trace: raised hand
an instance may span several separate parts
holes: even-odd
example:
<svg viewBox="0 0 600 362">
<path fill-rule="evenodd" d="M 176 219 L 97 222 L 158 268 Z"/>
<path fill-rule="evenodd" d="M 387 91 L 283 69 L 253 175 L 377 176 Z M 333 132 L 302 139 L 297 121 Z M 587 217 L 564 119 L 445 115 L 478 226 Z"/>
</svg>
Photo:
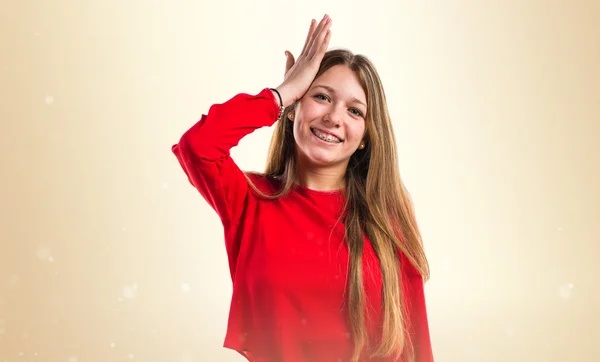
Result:
<svg viewBox="0 0 600 362">
<path fill-rule="evenodd" d="M 317 26 L 315 19 L 312 20 L 304 46 L 296 61 L 290 51 L 286 51 L 286 69 L 283 83 L 277 89 L 282 96 L 283 102 L 286 107 L 298 100 L 304 95 L 314 80 L 324 55 L 328 48 L 329 42 L 331 35 L 330 29 L 331 23 L 331 18 L 326 14 Z"/>
</svg>

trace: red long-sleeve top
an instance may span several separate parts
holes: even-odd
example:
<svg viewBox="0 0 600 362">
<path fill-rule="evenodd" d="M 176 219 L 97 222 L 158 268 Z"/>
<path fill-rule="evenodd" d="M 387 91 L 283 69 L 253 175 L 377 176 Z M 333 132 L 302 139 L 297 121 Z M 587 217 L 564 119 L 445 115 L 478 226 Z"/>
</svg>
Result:
<svg viewBox="0 0 600 362">
<path fill-rule="evenodd" d="M 217 213 L 223 223 L 225 244 L 233 285 L 233 290 L 224 347 L 236 350 L 253 362 L 326 362 L 349 361 L 353 348 L 349 327 L 347 303 L 348 250 L 344 242 L 344 224 L 337 222 L 343 207 L 343 191 L 324 192 L 297 186 L 286 196 L 277 200 L 264 200 L 250 188 L 244 175 L 230 156 L 230 150 L 246 135 L 261 127 L 274 125 L 280 111 L 271 91 L 267 87 L 256 95 L 239 94 L 223 104 L 212 105 L 207 113 L 181 137 L 172 149 L 191 183 Z M 423 288 L 423 278 L 402 254 L 401 271 L 405 307 L 417 362 L 433 362 Z M 382 284 L 378 260 L 366 236 L 362 264 L 368 314 L 367 326 L 372 343 L 376 343 L 380 335 L 381 317 L 381 292 Z M 273 193 L 280 186 L 264 177 L 249 174 L 255 185 L 264 192 Z M 365 357 L 363 361 L 393 362 L 392 358 L 375 360 Z"/>
</svg>

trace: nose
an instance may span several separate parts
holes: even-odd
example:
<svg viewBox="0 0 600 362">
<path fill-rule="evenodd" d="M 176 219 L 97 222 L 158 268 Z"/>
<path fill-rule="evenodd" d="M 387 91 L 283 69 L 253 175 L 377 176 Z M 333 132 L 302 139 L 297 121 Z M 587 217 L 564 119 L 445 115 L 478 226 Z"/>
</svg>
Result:
<svg viewBox="0 0 600 362">
<path fill-rule="evenodd" d="M 341 106 L 332 106 L 329 110 L 329 112 L 325 115 L 324 119 L 325 123 L 326 123 L 332 127 L 339 128 L 343 120 L 343 107 Z"/>
</svg>

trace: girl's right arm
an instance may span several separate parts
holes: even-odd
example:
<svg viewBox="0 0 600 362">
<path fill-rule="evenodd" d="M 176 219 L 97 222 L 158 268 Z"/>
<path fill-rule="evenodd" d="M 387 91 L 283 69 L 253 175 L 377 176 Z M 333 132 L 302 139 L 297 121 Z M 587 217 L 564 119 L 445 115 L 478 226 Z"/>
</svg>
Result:
<svg viewBox="0 0 600 362">
<path fill-rule="evenodd" d="M 266 88 L 256 95 L 239 94 L 227 102 L 211 106 L 208 113 L 182 136 L 181 140 L 172 149 L 191 182 L 218 214 L 226 228 L 234 226 L 238 223 L 249 188 L 244 174 L 230 158 L 230 149 L 238 144 L 241 138 L 259 128 L 273 125 L 279 116 L 279 106 L 286 107 L 298 100 L 305 94 L 314 80 L 329 43 L 331 20 L 326 14 L 318 25 L 312 20 L 304 46 L 296 61 L 291 53 L 286 52 L 287 59 L 284 81 L 277 89 L 283 100 L 278 100 L 270 89 Z"/>
<path fill-rule="evenodd" d="M 266 88 L 256 95 L 238 94 L 225 103 L 212 105 L 207 114 L 202 116 L 200 120 L 184 133 L 179 142 L 172 146 L 172 150 L 191 183 L 217 213 L 226 228 L 235 227 L 242 212 L 249 189 L 245 176 L 230 156 L 230 149 L 237 145 L 242 138 L 257 129 L 266 126 L 271 126 L 277 120 L 279 113 L 278 101 L 270 89 Z"/>
<path fill-rule="evenodd" d="M 270 126 L 277 120 L 281 106 L 286 107 L 298 100 L 304 95 L 315 78 L 329 43 L 331 20 L 326 14 L 318 25 L 312 20 L 304 46 L 297 60 L 288 51 L 284 81 L 277 89 L 281 96 L 283 104 L 279 104 L 280 101 L 271 90 L 266 88 L 256 95 L 239 94 L 223 104 L 216 104 L 210 107 L 208 114 L 204 116 L 182 136 L 178 144 L 172 145 L 172 150 L 187 175 L 190 182 L 202 195 L 218 214 L 227 230 L 238 225 L 249 191 L 249 186 L 244 174 L 230 158 L 230 150 L 246 135 L 261 127 Z"/>
</svg>

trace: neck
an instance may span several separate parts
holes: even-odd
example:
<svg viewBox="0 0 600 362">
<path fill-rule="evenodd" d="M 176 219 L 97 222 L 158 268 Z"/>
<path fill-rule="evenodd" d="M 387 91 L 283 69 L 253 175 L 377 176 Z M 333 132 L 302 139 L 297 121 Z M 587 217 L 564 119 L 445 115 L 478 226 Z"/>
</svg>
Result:
<svg viewBox="0 0 600 362">
<path fill-rule="evenodd" d="M 343 189 L 345 186 L 345 179 L 344 177 L 347 165 L 318 166 L 309 164 L 303 157 L 297 157 L 297 183 L 301 186 L 311 189 L 321 191 L 331 191 Z"/>
</svg>

